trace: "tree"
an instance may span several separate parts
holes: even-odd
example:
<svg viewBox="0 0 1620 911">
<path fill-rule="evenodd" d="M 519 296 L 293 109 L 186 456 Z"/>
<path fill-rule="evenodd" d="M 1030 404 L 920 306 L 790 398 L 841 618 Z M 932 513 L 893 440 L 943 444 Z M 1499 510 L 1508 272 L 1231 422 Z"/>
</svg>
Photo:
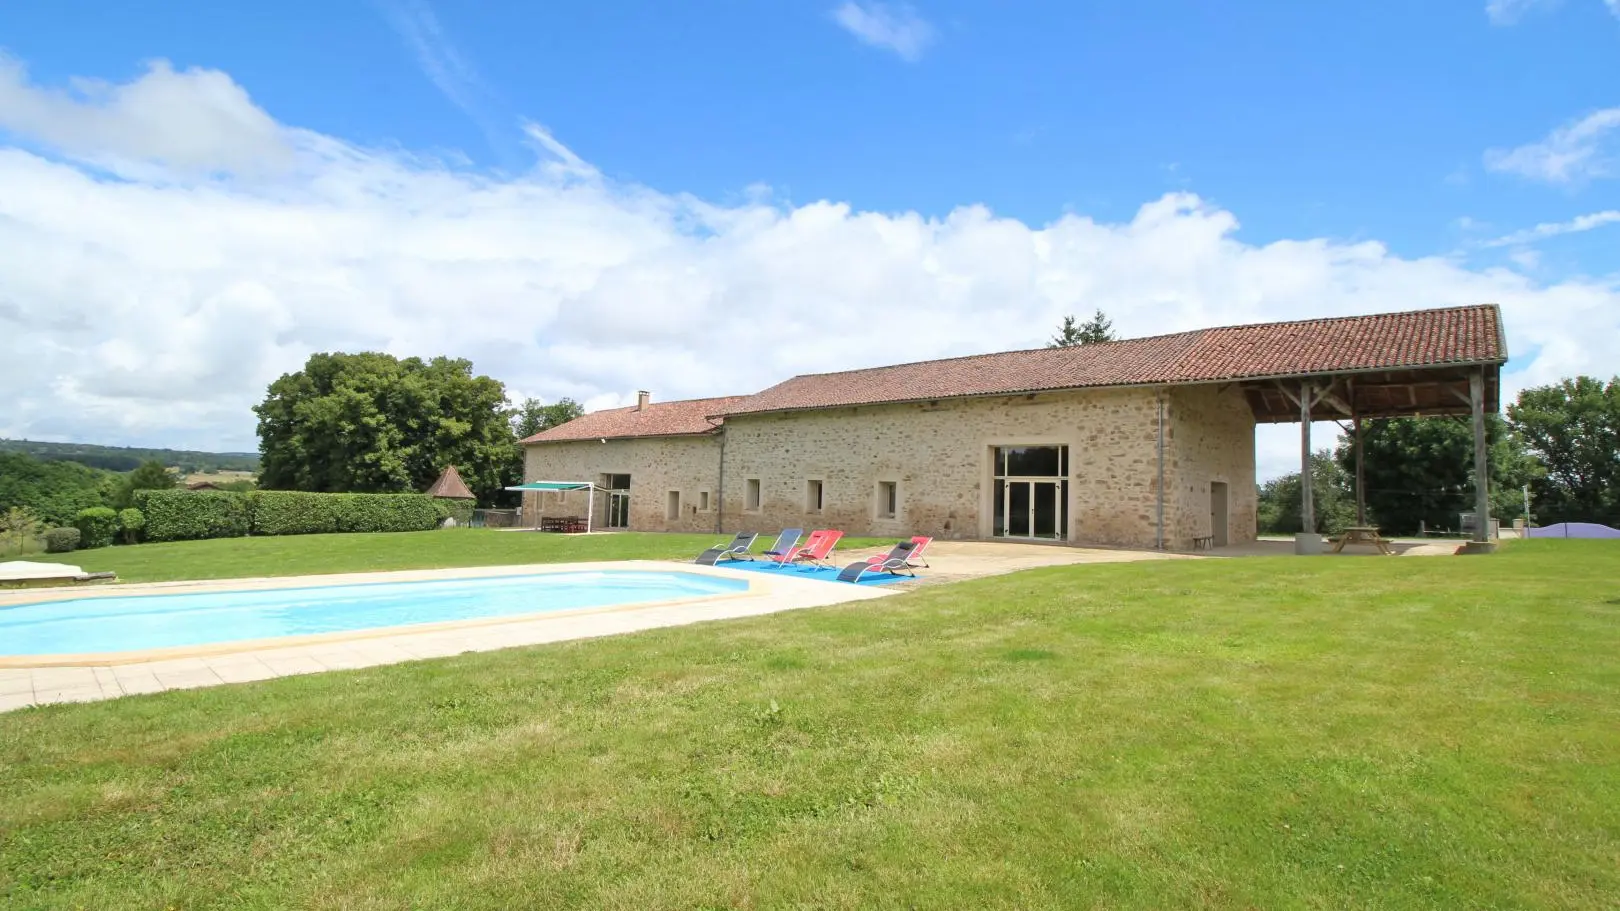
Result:
<svg viewBox="0 0 1620 911">
<path fill-rule="evenodd" d="M 1513 430 L 1545 465 L 1545 474 L 1531 482 L 1536 518 L 1542 525 L 1574 520 L 1620 525 L 1620 376 L 1605 384 L 1591 376 L 1581 376 L 1551 385 L 1526 389 L 1507 410 Z"/>
<path fill-rule="evenodd" d="M 530 397 L 525 399 L 510 415 L 514 435 L 517 440 L 523 440 L 540 432 L 576 419 L 584 414 L 584 407 L 575 400 L 565 397 L 549 405 L 544 404 L 538 399 Z"/>
<path fill-rule="evenodd" d="M 1099 308 L 1091 318 L 1082 323 L 1078 323 L 1073 315 L 1065 316 L 1059 331 L 1048 343 L 1048 348 L 1069 347 L 1115 341 L 1117 337 L 1113 331 L 1111 320 Z"/>
<path fill-rule="evenodd" d="M 1324 449 L 1313 453 L 1311 462 L 1313 502 L 1317 532 L 1333 534 L 1355 524 L 1355 508 L 1350 476 L 1335 462 L 1331 451 Z M 1300 475 L 1296 472 L 1269 481 L 1261 485 L 1258 496 L 1258 529 L 1264 534 L 1293 534 L 1303 531 Z"/>
<path fill-rule="evenodd" d="M 173 489 L 178 483 L 178 477 L 167 467 L 157 460 L 148 460 L 131 472 L 120 482 L 112 505 L 120 510 L 131 506 L 134 492 L 141 490 L 164 490 Z"/>
<path fill-rule="evenodd" d="M 13 506 L 0 512 L 0 552 L 14 551 L 20 554 L 26 552 L 41 532 L 42 524 L 33 511 L 27 507 Z"/>
<path fill-rule="evenodd" d="M 112 501 L 117 485 L 117 475 L 70 461 L 45 461 L 20 452 L 0 452 L 0 513 L 15 508 L 25 508 L 38 518 L 50 524 L 71 525 L 83 509 L 107 505 Z"/>
<path fill-rule="evenodd" d="M 503 488 L 515 448 L 503 384 L 487 376 L 474 375 L 470 361 L 443 357 L 398 359 L 384 353 L 315 353 L 301 371 L 284 375 L 270 385 L 266 398 L 256 409 L 261 450 L 260 489 L 326 492 L 404 492 L 425 490 L 446 466 L 453 463 L 474 493 L 486 504 Z"/>
<path fill-rule="evenodd" d="M 1423 529 L 1459 529 L 1461 513 L 1475 510 L 1473 425 L 1443 418 L 1393 418 L 1368 420 L 1363 427 L 1364 471 L 1369 519 L 1389 534 L 1412 535 Z M 1538 465 L 1499 417 L 1488 414 L 1486 423 L 1492 515 L 1504 519 L 1522 514 L 1522 486 L 1540 473 Z M 1337 451 L 1338 465 L 1353 479 L 1355 460 L 1352 437 L 1341 435 Z"/>
</svg>

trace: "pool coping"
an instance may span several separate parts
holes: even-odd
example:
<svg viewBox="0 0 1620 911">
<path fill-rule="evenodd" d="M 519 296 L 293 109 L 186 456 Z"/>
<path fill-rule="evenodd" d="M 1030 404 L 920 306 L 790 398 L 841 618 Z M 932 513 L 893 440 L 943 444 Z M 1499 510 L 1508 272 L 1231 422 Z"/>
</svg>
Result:
<svg viewBox="0 0 1620 911">
<path fill-rule="evenodd" d="M 756 573 L 673 561 L 595 561 L 587 562 L 454 568 L 102 585 L 91 589 L 40 589 L 0 593 L 0 608 L 82 599 L 310 588 L 314 587 L 493 578 L 599 571 L 634 572 L 688 572 L 746 582 L 747 588 L 741 591 L 602 606 L 332 632 L 125 651 L 40 655 L 0 655 L 0 669 L 11 670 L 52 668 L 109 667 L 198 658 L 211 658 L 269 650 L 434 634 L 555 619 L 559 621 L 586 616 L 629 613 L 685 605 L 768 598 L 777 593 L 776 579 Z M 849 599 L 898 593 L 897 589 L 873 586 L 849 586 L 864 593 Z M 809 584 L 828 585 L 824 580 L 799 579 Z"/>
</svg>

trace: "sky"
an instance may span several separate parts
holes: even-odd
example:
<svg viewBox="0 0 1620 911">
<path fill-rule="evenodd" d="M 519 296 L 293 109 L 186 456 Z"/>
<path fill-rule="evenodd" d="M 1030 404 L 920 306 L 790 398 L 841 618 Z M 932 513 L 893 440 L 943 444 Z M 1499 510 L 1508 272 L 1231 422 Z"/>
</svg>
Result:
<svg viewBox="0 0 1620 911">
<path fill-rule="evenodd" d="M 254 406 L 269 383 L 321 350 L 466 357 L 519 398 L 576 398 L 592 409 L 631 403 L 638 388 L 660 400 L 754 392 L 795 374 L 1040 346 L 1068 313 L 1106 312 L 1125 337 L 1237 323 L 1492 302 L 1503 306 L 1510 350 L 1505 395 L 1575 374 L 1620 374 L 1620 0 L 1372 0 L 1357 4 L 918 0 L 547 4 L 410 0 L 286 0 L 269 8 L 175 0 L 145 4 L 60 0 L 0 7 L 0 436 L 215 450 L 256 449 Z M 1298 466 L 1298 427 L 1258 432 L 1262 479 Z"/>
</svg>

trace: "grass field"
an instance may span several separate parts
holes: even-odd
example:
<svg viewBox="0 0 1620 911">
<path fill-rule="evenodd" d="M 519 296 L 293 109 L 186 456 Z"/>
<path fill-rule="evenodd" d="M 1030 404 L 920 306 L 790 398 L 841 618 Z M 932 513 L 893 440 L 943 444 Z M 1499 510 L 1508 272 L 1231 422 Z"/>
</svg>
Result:
<svg viewBox="0 0 1620 911">
<path fill-rule="evenodd" d="M 1620 879 L 1620 548 L 1606 541 L 1517 543 L 1496 557 L 1212 560 L 1063 567 L 932 588 L 871 602 L 573 643 L 0 715 L 0 905 L 9 908 L 1149 908 L 1614 908 Z"/>
<path fill-rule="evenodd" d="M 236 538 L 112 547 L 61 554 L 30 556 L 30 560 L 70 563 L 90 572 L 116 572 L 122 582 L 141 582 L 543 563 L 589 560 L 690 559 L 730 535 L 623 533 L 585 536 L 530 533 L 479 529 L 453 529 L 436 531 L 382 534 L 345 534 Z M 839 551 L 891 545 L 894 539 L 844 538 Z M 756 553 L 769 545 L 756 542 Z"/>
</svg>

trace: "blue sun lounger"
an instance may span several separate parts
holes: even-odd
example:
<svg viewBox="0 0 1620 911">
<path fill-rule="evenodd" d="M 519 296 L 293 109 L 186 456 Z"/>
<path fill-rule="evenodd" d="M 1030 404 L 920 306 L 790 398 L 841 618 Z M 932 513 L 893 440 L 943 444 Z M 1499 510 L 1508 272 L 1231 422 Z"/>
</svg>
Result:
<svg viewBox="0 0 1620 911">
<path fill-rule="evenodd" d="M 917 545 L 915 541 L 904 541 L 897 544 L 886 555 L 850 564 L 838 574 L 838 581 L 855 583 L 867 572 L 886 572 L 897 575 L 904 569 L 907 575 L 916 575 L 910 570 L 909 560 Z"/>
<path fill-rule="evenodd" d="M 752 560 L 748 551 L 758 537 L 756 533 L 739 532 L 729 544 L 712 547 L 706 550 L 694 561 L 701 565 L 714 565 L 722 559 L 737 560 Z"/>
<path fill-rule="evenodd" d="M 803 534 L 803 530 L 798 528 L 789 528 L 782 531 L 771 548 L 763 552 L 762 556 L 769 557 L 780 563 L 784 555 L 790 554 L 797 545 Z"/>
</svg>

